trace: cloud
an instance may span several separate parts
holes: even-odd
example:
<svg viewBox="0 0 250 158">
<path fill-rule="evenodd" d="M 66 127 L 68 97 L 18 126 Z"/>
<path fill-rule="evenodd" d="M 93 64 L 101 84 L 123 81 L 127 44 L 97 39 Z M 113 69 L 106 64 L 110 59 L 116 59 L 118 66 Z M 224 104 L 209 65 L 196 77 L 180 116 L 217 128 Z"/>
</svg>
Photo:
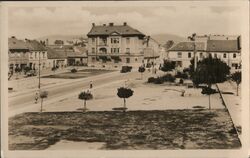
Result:
<svg viewBox="0 0 250 158">
<path fill-rule="evenodd" d="M 142 7 L 138 6 L 124 7 L 125 6 L 117 7 L 94 7 L 72 6 L 66 7 L 29 7 L 9 8 L 9 34 L 12 35 L 23 38 L 34 38 L 54 34 L 74 35 L 79 34 L 81 35 L 86 34 L 90 31 L 92 23 L 100 24 L 112 22 L 116 24 L 121 24 L 126 21 L 131 26 L 148 35 L 166 33 L 176 34 L 182 36 L 186 36 L 191 34 L 194 32 L 202 34 L 239 34 L 241 27 L 241 18 L 242 14 L 239 9 L 229 9 L 223 8 L 218 10 L 222 11 L 224 9 L 223 13 L 219 14 L 215 11 L 217 7 L 191 6 L 158 6 L 154 7 L 152 6 Z"/>
</svg>

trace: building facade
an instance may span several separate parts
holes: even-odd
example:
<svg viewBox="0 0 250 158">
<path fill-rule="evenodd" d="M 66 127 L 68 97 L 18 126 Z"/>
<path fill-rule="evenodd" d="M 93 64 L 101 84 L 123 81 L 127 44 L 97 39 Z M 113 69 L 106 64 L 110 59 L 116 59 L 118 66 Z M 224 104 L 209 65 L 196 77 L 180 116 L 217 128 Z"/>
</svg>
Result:
<svg viewBox="0 0 250 158">
<path fill-rule="evenodd" d="M 102 25 L 96 26 L 93 22 L 92 28 L 88 34 L 87 33 L 88 39 L 88 61 L 89 65 L 93 65 L 98 63 L 103 64 L 111 64 L 118 65 L 129 64 L 127 65 L 136 64 L 142 64 L 144 58 L 143 49 L 144 39 L 145 35 L 125 23 L 122 25 L 114 25 L 113 23 L 109 23 L 109 25 Z"/>
<path fill-rule="evenodd" d="M 170 49 L 168 51 L 167 59 L 176 62 L 176 66 L 180 68 L 181 69 L 187 68 L 191 65 L 190 60 L 194 58 L 194 47 L 196 50 L 196 56 L 198 60 L 198 61 L 210 55 L 214 58 L 218 58 L 224 62 L 231 68 L 231 72 L 237 71 L 241 69 L 241 49 L 239 41 L 239 37 L 237 40 L 226 40 L 222 39 L 218 40 L 206 40 L 203 42 L 181 42 L 177 44 Z"/>
</svg>

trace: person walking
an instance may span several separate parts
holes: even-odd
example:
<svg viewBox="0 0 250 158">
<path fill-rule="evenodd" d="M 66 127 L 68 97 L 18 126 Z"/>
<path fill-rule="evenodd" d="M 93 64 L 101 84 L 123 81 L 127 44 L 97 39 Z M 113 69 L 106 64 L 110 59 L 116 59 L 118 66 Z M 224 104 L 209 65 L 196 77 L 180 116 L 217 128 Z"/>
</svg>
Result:
<svg viewBox="0 0 250 158">
<path fill-rule="evenodd" d="M 94 88 L 93 87 L 93 84 L 91 80 L 90 82 L 90 89 Z"/>
</svg>

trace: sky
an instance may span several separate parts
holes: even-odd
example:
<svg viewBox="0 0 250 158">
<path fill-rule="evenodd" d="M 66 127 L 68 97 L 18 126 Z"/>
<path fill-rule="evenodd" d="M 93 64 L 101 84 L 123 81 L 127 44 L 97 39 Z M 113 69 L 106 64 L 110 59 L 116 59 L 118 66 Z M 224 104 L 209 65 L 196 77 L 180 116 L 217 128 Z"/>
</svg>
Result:
<svg viewBox="0 0 250 158">
<path fill-rule="evenodd" d="M 214 34 L 237 35 L 241 34 L 242 18 L 242 8 L 238 6 L 206 6 L 192 5 L 178 6 L 174 5 L 156 6 L 118 6 L 114 7 L 106 6 L 105 7 L 99 6 L 85 6 L 77 5 L 79 6 L 35 7 L 27 7 L 23 6 L 19 7 L 9 7 L 8 15 L 9 19 L 8 23 L 9 27 L 9 36 L 15 36 L 18 38 L 28 38 L 32 39 L 50 35 L 85 35 L 90 31 L 93 22 L 97 25 L 113 22 L 116 26 L 116 24 L 122 25 L 125 22 L 132 27 L 147 35 L 162 34 L 172 34 L 186 37 L 193 33 L 201 34 Z"/>
</svg>

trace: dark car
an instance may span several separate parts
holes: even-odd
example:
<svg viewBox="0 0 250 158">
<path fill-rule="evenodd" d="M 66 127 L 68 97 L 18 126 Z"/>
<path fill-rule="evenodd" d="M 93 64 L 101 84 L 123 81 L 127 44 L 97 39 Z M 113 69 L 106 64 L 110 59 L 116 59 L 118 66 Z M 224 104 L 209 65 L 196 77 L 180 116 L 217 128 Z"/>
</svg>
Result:
<svg viewBox="0 0 250 158">
<path fill-rule="evenodd" d="M 132 68 L 132 66 L 122 66 L 122 70 L 121 68 L 120 72 L 123 73 L 131 72 Z"/>
</svg>

